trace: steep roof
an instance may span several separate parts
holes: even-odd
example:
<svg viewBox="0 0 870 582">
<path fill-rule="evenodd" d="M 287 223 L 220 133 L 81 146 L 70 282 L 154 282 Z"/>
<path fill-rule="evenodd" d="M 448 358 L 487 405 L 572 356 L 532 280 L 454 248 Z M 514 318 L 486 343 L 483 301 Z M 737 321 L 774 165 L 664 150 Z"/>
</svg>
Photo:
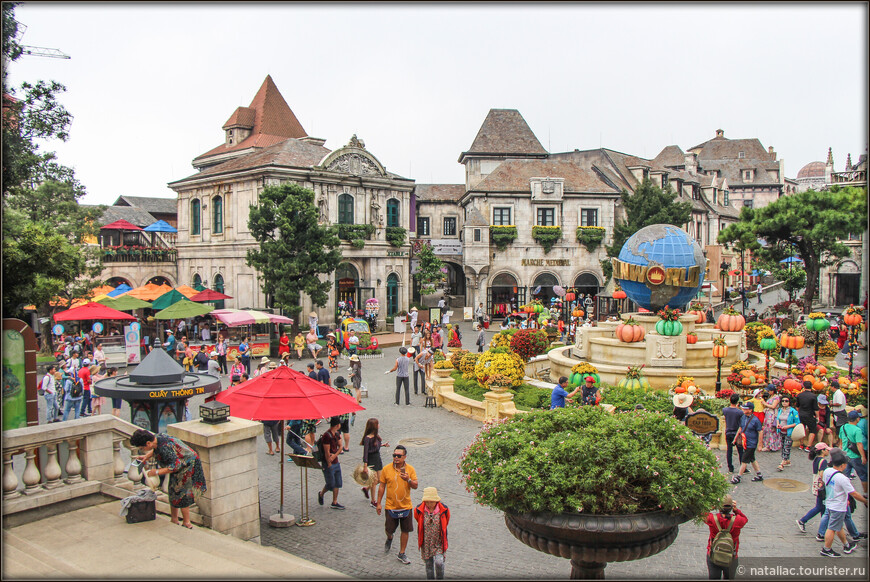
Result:
<svg viewBox="0 0 870 582">
<path fill-rule="evenodd" d="M 478 208 L 474 206 L 469 206 L 467 214 L 467 218 L 464 223 L 468 226 L 488 226 L 489 222 Z"/>
<path fill-rule="evenodd" d="M 457 202 L 465 193 L 465 184 L 416 184 L 414 190 L 417 201 L 446 201 Z"/>
<path fill-rule="evenodd" d="M 278 166 L 298 168 L 310 168 L 318 164 L 331 150 L 322 146 L 297 139 L 285 139 L 279 143 L 205 168 L 200 172 L 169 184 L 171 185 L 178 184 L 191 179 L 207 176 L 271 166 Z"/>
<path fill-rule="evenodd" d="M 490 109 L 477 134 L 470 148 L 460 156 L 460 164 L 466 155 L 475 154 L 509 154 L 522 156 L 527 155 L 546 155 L 547 151 L 542 146 L 518 110 L 514 109 Z"/>
<path fill-rule="evenodd" d="M 135 225 L 143 228 L 157 221 L 155 217 L 148 212 L 140 208 L 125 206 L 106 206 L 104 212 L 97 220 L 99 225 L 103 226 L 119 220 L 125 220 Z M 81 205 L 84 206 L 93 206 L 91 205 Z"/>
<path fill-rule="evenodd" d="M 231 145 L 222 144 L 197 157 L 194 161 L 220 154 L 255 147 L 268 147 L 290 138 L 305 138 L 307 134 L 281 94 L 270 75 L 267 76 L 248 108 L 237 108 L 223 127 L 252 127 L 252 133 L 241 142 Z M 250 121 L 253 116 L 253 123 L 249 126 Z"/>
<path fill-rule="evenodd" d="M 702 170 L 707 171 L 717 170 L 721 172 L 721 176 L 727 179 L 731 188 L 745 186 L 778 185 L 782 183 L 767 170 L 779 171 L 778 163 L 771 164 L 769 160 L 746 159 L 726 159 L 724 160 L 708 160 L 703 163 Z M 743 182 L 743 170 L 754 170 L 755 175 L 751 181 Z"/>
<path fill-rule="evenodd" d="M 121 195 L 115 202 L 113 206 L 128 206 L 142 209 L 150 213 L 165 214 L 177 214 L 177 198 L 142 197 Z"/>
<path fill-rule="evenodd" d="M 651 161 L 656 165 L 664 167 L 683 166 L 685 165 L 685 154 L 679 146 L 671 145 L 666 147 Z"/>
</svg>

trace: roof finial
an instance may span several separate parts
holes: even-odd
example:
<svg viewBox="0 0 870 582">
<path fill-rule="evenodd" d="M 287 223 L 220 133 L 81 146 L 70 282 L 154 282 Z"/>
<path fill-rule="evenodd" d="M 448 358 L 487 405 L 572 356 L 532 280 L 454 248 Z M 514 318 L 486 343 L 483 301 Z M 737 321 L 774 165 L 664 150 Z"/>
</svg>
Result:
<svg viewBox="0 0 870 582">
<path fill-rule="evenodd" d="M 833 166 L 833 162 L 832 149 L 833 148 L 829 147 L 827 161 L 826 160 L 826 165 L 831 166 Z"/>
<path fill-rule="evenodd" d="M 848 152 L 845 170 L 848 171 L 852 169 L 851 154 L 849 153 Z"/>
</svg>

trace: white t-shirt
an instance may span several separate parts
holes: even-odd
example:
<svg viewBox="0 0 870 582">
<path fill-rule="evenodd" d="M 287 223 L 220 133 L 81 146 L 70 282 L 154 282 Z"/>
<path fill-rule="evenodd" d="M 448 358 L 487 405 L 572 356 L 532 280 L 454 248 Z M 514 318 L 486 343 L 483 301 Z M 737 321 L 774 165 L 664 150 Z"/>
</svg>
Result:
<svg viewBox="0 0 870 582">
<path fill-rule="evenodd" d="M 848 496 L 854 489 L 849 479 L 842 473 L 833 468 L 827 468 L 823 474 L 823 481 L 826 485 L 826 497 L 825 504 L 828 510 L 841 512 L 847 511 L 848 501 Z"/>
<path fill-rule="evenodd" d="M 832 412 L 838 412 L 844 409 L 846 405 L 846 398 L 842 390 L 838 388 L 832 396 L 831 403 L 831 408 Z"/>
<path fill-rule="evenodd" d="M 359 338 L 355 335 L 349 337 L 348 342 L 349 345 L 354 345 L 354 346 L 359 344 Z"/>
<path fill-rule="evenodd" d="M 54 377 L 50 374 L 46 374 L 42 380 L 41 387 L 47 395 L 55 395 L 55 381 Z"/>
<path fill-rule="evenodd" d="M 220 364 L 214 359 L 210 358 L 208 364 L 207 369 L 207 373 L 220 377 L 221 374 L 220 369 Z"/>
</svg>

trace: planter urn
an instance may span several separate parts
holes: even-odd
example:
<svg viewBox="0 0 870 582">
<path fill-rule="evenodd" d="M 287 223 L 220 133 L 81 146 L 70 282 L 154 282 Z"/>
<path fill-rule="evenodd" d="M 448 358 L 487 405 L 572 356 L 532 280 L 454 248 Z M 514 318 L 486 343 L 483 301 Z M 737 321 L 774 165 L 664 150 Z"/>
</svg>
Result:
<svg viewBox="0 0 870 582">
<path fill-rule="evenodd" d="M 542 552 L 571 559 L 571 579 L 603 579 L 607 562 L 639 560 L 658 553 L 670 546 L 677 537 L 679 525 L 689 520 L 693 516 L 662 511 L 623 515 L 601 515 L 570 513 L 557 514 L 545 513 L 519 513 L 505 512 L 505 522 L 510 532 L 526 545 Z"/>
</svg>

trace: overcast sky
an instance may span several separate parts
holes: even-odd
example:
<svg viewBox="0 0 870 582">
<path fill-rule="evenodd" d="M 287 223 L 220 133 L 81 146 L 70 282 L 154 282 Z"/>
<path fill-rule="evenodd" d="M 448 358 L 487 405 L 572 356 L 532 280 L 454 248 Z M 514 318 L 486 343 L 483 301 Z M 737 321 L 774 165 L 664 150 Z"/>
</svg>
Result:
<svg viewBox="0 0 870 582">
<path fill-rule="evenodd" d="M 518 108 L 544 147 L 553 152 L 604 147 L 650 159 L 671 143 L 685 150 L 714 137 L 720 127 L 728 138 L 758 138 L 764 147 L 773 146 L 791 178 L 809 161 L 823 161 L 832 146 L 836 170 L 843 170 L 848 152 L 854 163 L 867 148 L 868 21 L 867 4 L 649 4 L 459 5 L 189 4 L 58 3 L 25 3 L 16 9 L 16 19 L 27 26 L 21 44 L 59 49 L 73 58 L 65 60 L 24 56 L 10 66 L 10 83 L 54 78 L 69 89 L 60 100 L 74 116 L 69 142 L 46 143 L 87 187 L 86 203 L 112 203 L 119 195 L 174 196 L 165 184 L 194 174 L 191 159 L 223 142 L 222 125 L 238 106 L 247 106 L 268 73 L 309 135 L 327 139 L 325 146 L 335 151 L 356 133 L 388 170 L 424 183 L 461 183 L 465 177 L 457 157 L 469 148 L 489 108 Z"/>
</svg>

